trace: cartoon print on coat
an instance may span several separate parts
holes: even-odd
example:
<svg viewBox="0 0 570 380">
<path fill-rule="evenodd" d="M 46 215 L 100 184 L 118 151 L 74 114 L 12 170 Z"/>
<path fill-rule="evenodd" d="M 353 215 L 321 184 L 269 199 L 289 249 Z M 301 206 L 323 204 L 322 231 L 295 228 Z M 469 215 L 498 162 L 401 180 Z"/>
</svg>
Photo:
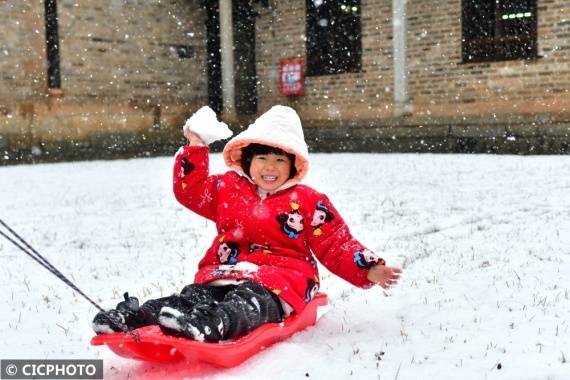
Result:
<svg viewBox="0 0 570 380">
<path fill-rule="evenodd" d="M 354 261 L 358 267 L 364 269 L 368 269 L 377 264 L 385 265 L 385 261 L 381 258 L 375 253 L 365 248 L 366 249 L 359 250 L 354 253 Z"/>
<path fill-rule="evenodd" d="M 303 219 L 302 215 L 298 211 L 300 205 L 296 203 L 292 202 L 290 204 L 292 211 L 287 213 L 282 213 L 277 216 L 276 219 L 281 226 L 281 231 L 285 233 L 289 238 L 295 239 L 299 237 L 300 232 L 304 230 L 303 223 Z"/>
<path fill-rule="evenodd" d="M 193 171 L 194 167 L 195 167 L 193 163 L 188 161 L 186 158 L 182 158 L 181 161 L 181 169 L 179 174 L 180 178 L 184 179 L 189 173 Z M 182 187 L 183 191 L 186 188 L 187 184 L 183 181 L 182 183 Z"/>
<path fill-rule="evenodd" d="M 320 236 L 322 233 L 322 227 L 325 223 L 329 222 L 334 219 L 334 214 L 326 207 L 320 199 L 317 203 L 315 212 L 314 212 L 312 221 L 310 226 L 314 227 L 313 236 Z"/>
<path fill-rule="evenodd" d="M 218 247 L 217 254 L 220 263 L 225 264 L 237 264 L 237 257 L 239 254 L 239 244 L 234 242 L 229 241 L 225 242 L 222 236 L 220 243 Z"/>
<path fill-rule="evenodd" d="M 271 253 L 270 246 L 269 244 L 265 244 L 249 243 L 249 253 L 259 252 L 260 251 L 265 254 L 269 254 Z"/>
<path fill-rule="evenodd" d="M 193 163 L 189 161 L 185 158 L 182 158 L 181 161 L 181 166 L 180 177 L 183 178 L 191 172 L 194 168 L 195 167 Z"/>
<path fill-rule="evenodd" d="M 314 279 L 309 278 L 308 280 L 307 278 L 307 288 L 305 292 L 305 302 L 309 302 L 314 298 L 317 293 L 319 289 L 319 282 Z"/>
</svg>

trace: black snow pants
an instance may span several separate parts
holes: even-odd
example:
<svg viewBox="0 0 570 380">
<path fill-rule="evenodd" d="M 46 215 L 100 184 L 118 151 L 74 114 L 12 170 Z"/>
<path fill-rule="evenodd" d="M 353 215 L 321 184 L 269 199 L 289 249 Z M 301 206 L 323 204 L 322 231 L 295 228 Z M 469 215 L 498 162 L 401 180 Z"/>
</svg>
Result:
<svg viewBox="0 0 570 380">
<path fill-rule="evenodd" d="M 194 307 L 208 308 L 213 313 L 222 317 L 224 325 L 224 331 L 222 339 L 230 339 L 244 335 L 263 324 L 282 321 L 284 313 L 279 298 L 258 283 L 247 281 L 237 285 L 216 286 L 197 284 L 191 284 L 184 287 L 180 294 L 147 301 L 142 305 L 140 309 L 145 325 L 158 325 L 158 316 L 161 309 L 166 306 L 176 309 L 186 314 L 190 313 Z"/>
</svg>

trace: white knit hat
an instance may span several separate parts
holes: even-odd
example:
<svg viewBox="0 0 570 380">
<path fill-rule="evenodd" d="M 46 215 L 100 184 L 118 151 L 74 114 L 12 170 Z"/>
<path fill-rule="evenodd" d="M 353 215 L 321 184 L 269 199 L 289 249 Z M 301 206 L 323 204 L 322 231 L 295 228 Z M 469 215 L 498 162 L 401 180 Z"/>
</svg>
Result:
<svg viewBox="0 0 570 380">
<path fill-rule="evenodd" d="M 223 153 L 224 160 L 227 166 L 243 174 L 243 169 L 241 165 L 242 150 L 245 146 L 255 143 L 278 148 L 288 153 L 295 155 L 295 165 L 297 172 L 294 178 L 290 179 L 287 184 L 299 183 L 307 174 L 309 166 L 308 155 L 308 148 L 304 139 L 301 121 L 295 110 L 289 107 L 280 105 L 276 105 L 262 115 L 244 131 L 233 138 L 226 144 Z"/>
</svg>

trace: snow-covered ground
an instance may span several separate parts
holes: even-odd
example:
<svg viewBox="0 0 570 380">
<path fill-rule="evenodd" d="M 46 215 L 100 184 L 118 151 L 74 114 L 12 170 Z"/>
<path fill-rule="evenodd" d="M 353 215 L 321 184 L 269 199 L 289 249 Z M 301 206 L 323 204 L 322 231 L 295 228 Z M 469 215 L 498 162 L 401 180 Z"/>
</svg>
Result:
<svg viewBox="0 0 570 380">
<path fill-rule="evenodd" d="M 357 238 L 405 269 L 401 283 L 388 294 L 377 288 L 366 291 L 354 288 L 322 270 L 324 289 L 329 295 L 331 307 L 317 325 L 263 352 L 236 368 L 227 370 L 183 364 L 160 366 L 120 359 L 105 348 L 89 346 L 94 308 L 48 272 L 2 239 L 0 243 L 0 358 L 104 358 L 105 379 L 171 378 L 248 379 L 570 379 L 570 156 L 545 156 L 312 154 L 312 171 L 304 182 L 329 195 Z M 144 159 L 0 167 L 0 215 L 87 293 L 107 308 L 116 304 L 125 290 L 142 299 L 166 295 L 191 282 L 195 266 L 213 236 L 214 226 L 179 206 L 171 193 L 171 158 Z M 212 156 L 212 171 L 224 170 L 220 155 Z"/>
</svg>

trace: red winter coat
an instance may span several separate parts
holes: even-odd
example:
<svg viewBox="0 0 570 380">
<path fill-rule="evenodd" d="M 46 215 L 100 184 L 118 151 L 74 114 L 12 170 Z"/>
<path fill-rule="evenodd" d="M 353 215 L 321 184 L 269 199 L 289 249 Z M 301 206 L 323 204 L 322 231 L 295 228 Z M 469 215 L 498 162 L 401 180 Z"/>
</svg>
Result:
<svg viewBox="0 0 570 380">
<path fill-rule="evenodd" d="M 248 178 L 233 171 L 218 175 L 209 175 L 208 147 L 200 146 L 184 146 L 176 156 L 174 168 L 174 194 L 180 203 L 194 212 L 215 222 L 218 234 L 200 262 L 194 282 L 203 284 L 223 279 L 251 280 L 259 283 L 276 294 L 297 312 L 301 311 L 319 288 L 319 278 L 315 257 L 332 272 L 358 287 L 366 288 L 373 285 L 367 279 L 367 269 L 382 260 L 353 238 L 348 228 L 327 197 L 307 186 L 298 184 L 272 194 L 263 199 L 256 193 L 256 186 Z"/>
</svg>

